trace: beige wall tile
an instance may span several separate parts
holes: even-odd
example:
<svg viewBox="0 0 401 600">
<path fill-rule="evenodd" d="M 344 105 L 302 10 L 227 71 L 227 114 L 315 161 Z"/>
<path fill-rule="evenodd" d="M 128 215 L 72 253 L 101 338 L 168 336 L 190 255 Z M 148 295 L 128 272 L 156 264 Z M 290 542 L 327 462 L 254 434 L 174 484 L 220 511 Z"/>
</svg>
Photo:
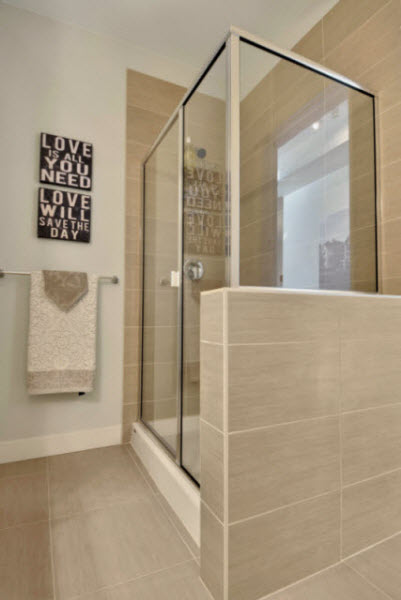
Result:
<svg viewBox="0 0 401 600">
<path fill-rule="evenodd" d="M 166 288 L 158 291 L 148 290 L 146 296 L 146 300 L 144 312 L 144 326 L 176 326 L 177 322 L 177 310 L 178 304 L 177 295 L 178 293 L 177 288 Z"/>
<path fill-rule="evenodd" d="M 126 290 L 141 290 L 142 286 L 142 268 L 138 264 L 138 254 L 126 254 L 125 261 L 125 286 Z M 141 302 L 141 294 L 140 291 L 137 295 L 137 299 Z"/>
<path fill-rule="evenodd" d="M 246 97 L 241 101 L 240 108 L 240 123 L 241 129 L 247 127 L 259 116 L 266 111 L 268 107 L 272 105 L 274 101 L 273 78 L 265 75 L 260 81 Z M 256 56 L 260 57 L 264 55 L 266 74 L 270 72 L 274 62 L 270 56 L 265 52 L 252 48 L 246 44 L 241 44 L 240 48 L 241 56 L 243 63 L 243 68 L 246 68 L 247 63 L 251 64 L 254 61 Z"/>
<path fill-rule="evenodd" d="M 401 572 L 400 567 L 401 545 L 401 536 L 396 536 L 348 560 L 346 564 L 359 573 L 387 595 L 386 597 L 395 600 L 401 600 Z"/>
<path fill-rule="evenodd" d="M 170 256 L 174 258 L 176 262 L 178 250 L 177 245 L 177 223 L 175 222 L 164 221 L 157 219 L 150 219 L 146 218 L 145 223 L 145 231 L 146 239 L 145 256 L 149 254 L 151 255 Z"/>
<path fill-rule="evenodd" d="M 345 39 L 331 52 L 327 49 L 325 60 L 327 66 L 351 78 L 358 79 L 359 75 L 368 69 L 395 48 L 399 39 L 400 7 L 398 0 L 390 0 L 384 7 L 370 18 L 366 19 L 362 26 L 351 31 L 349 36 Z M 325 46 L 329 34 L 326 30 L 324 17 L 323 21 Z M 344 20 L 352 22 L 352 12 Z M 345 4 L 343 0 L 340 4 Z"/>
<path fill-rule="evenodd" d="M 202 294 L 201 299 L 201 324 L 200 337 L 202 341 L 206 341 L 218 343 L 223 343 L 223 291 L 220 290 L 213 293 Z"/>
<path fill-rule="evenodd" d="M 224 593 L 223 589 L 224 583 L 224 537 L 223 526 L 207 507 L 205 503 L 201 501 L 201 559 L 200 572 L 202 580 L 210 591 L 215 600 L 224 600 Z"/>
<path fill-rule="evenodd" d="M 176 361 L 169 363 L 143 363 L 142 382 L 143 396 L 146 401 L 175 397 L 177 392 L 177 376 Z"/>
<path fill-rule="evenodd" d="M 136 290 L 126 290 L 125 295 L 125 323 L 126 327 L 139 326 L 140 322 L 140 317 L 142 309 L 142 305 L 141 296 Z"/>
<path fill-rule="evenodd" d="M 49 522 L 41 523 L 29 524 L 0 531 L 0 562 L 1 566 L 0 579 L 0 585 L 1 595 L 4 600 L 54 600 L 51 566 L 51 557 L 49 533 Z"/>
<path fill-rule="evenodd" d="M 382 284 L 382 293 L 385 294 L 401 295 L 401 277 L 397 278 L 383 279 Z"/>
<path fill-rule="evenodd" d="M 401 358 L 401 334 L 395 329 L 393 336 L 371 339 L 342 340 L 341 345 L 342 400 L 342 410 L 347 411 L 367 408 L 401 402 L 401 374 L 400 370 Z"/>
<path fill-rule="evenodd" d="M 142 108 L 134 107 L 128 107 L 127 112 L 127 142 L 134 141 L 151 146 L 155 140 L 168 119 L 167 115 L 158 114 Z"/>
<path fill-rule="evenodd" d="M 278 294 L 272 293 L 234 292 L 228 291 L 229 343 L 258 343 L 297 342 L 321 339 L 330 339 L 337 331 L 338 324 L 337 305 L 337 299 L 327 296 L 317 296 L 293 293 L 289 294 L 283 293 Z"/>
<path fill-rule="evenodd" d="M 384 298 L 379 295 L 375 298 L 371 297 L 343 297 L 340 304 L 341 328 L 341 339 L 363 339 L 372 341 L 373 337 L 377 342 L 378 339 L 386 337 L 396 339 L 400 330 L 401 333 L 401 307 L 399 298 Z"/>
<path fill-rule="evenodd" d="M 380 118 L 381 132 L 381 156 L 383 165 L 385 165 L 401 160 L 401 151 L 399 143 L 401 128 L 400 122 L 401 118 L 401 103 L 383 113 Z"/>
<path fill-rule="evenodd" d="M 11 527 L 25 523 L 30 523 L 49 519 L 47 474 L 38 472 L 16 477 L 6 478 L 0 478 L 0 529 Z"/>
<path fill-rule="evenodd" d="M 219 429 L 223 431 L 223 373 L 224 369 L 223 358 L 223 346 L 214 344 L 201 342 L 201 374 L 200 378 L 201 382 L 200 391 L 201 415 L 203 419 Z"/>
<path fill-rule="evenodd" d="M 229 594 L 230 600 L 257 599 L 287 585 L 333 564 L 339 560 L 340 550 L 340 495 L 335 493 L 285 508 L 230 526 L 229 535 Z"/>
<path fill-rule="evenodd" d="M 142 186 L 140 178 L 131 178 L 127 173 L 126 184 L 126 216 L 135 216 L 139 217 L 142 212 Z"/>
<path fill-rule="evenodd" d="M 368 227 L 375 223 L 375 204 L 376 202 L 375 193 L 374 174 L 372 170 L 372 173 L 368 173 L 350 181 L 350 228 L 353 229 Z"/>
<path fill-rule="evenodd" d="M 200 430 L 201 476 L 201 498 L 222 522 L 224 518 L 224 438 L 223 434 L 219 432 L 205 422 L 201 421 Z"/>
<path fill-rule="evenodd" d="M 176 363 L 177 359 L 177 326 L 168 326 L 158 327 L 146 326 L 144 329 L 144 336 L 143 359 L 145 363 L 171 363 Z"/>
<path fill-rule="evenodd" d="M 140 363 L 140 338 L 141 334 L 140 327 L 136 326 L 126 326 L 124 330 L 124 365 L 134 365 Z"/>
<path fill-rule="evenodd" d="M 342 415 L 343 476 L 344 486 L 390 471 L 401 468 L 401 405 L 398 405 Z"/>
<path fill-rule="evenodd" d="M 277 215 L 273 215 L 265 219 L 253 222 L 240 230 L 240 254 L 241 260 L 275 251 L 276 247 L 277 233 Z"/>
<path fill-rule="evenodd" d="M 270 181 L 277 178 L 276 161 L 276 150 L 272 143 L 270 144 L 259 147 L 252 155 L 247 155 L 241 165 L 241 171 L 240 192 L 241 196 L 250 192 L 256 189 Z"/>
<path fill-rule="evenodd" d="M 325 571 L 314 576 L 270 597 L 269 600 L 343 600 L 388 600 L 388 598 L 352 569 L 344 565 L 339 565 Z"/>
<path fill-rule="evenodd" d="M 314 61 L 321 62 L 323 55 L 323 29 L 322 22 L 320 21 L 294 46 L 293 51 L 300 54 L 302 56 Z"/>
<path fill-rule="evenodd" d="M 157 113 L 163 114 L 169 117 L 178 104 L 185 92 L 185 88 L 140 72 L 131 70 L 127 70 L 127 102 L 128 106 L 133 106 Z"/>
<path fill-rule="evenodd" d="M 140 399 L 140 365 L 131 365 L 124 367 L 124 380 L 123 399 L 125 404 L 129 404 L 134 402 L 138 403 Z"/>
<path fill-rule="evenodd" d="M 342 0 L 334 6 L 334 7 L 323 19 L 323 28 L 324 52 L 328 53 L 345 39 L 345 38 L 356 30 L 378 11 L 385 6 L 388 0 L 366 0 L 362 3 L 354 2 L 354 0 Z"/>
<path fill-rule="evenodd" d="M 382 220 L 384 221 L 401 217 L 401 161 L 396 162 L 396 163 L 383 167 L 380 172 L 381 178 L 381 192 Z"/>
<path fill-rule="evenodd" d="M 302 422 L 239 433 L 229 437 L 229 522 L 244 519 L 271 510 L 329 492 L 340 489 L 340 441 L 339 418 L 333 417 Z"/>
<path fill-rule="evenodd" d="M 381 113 L 399 102 L 401 98 L 401 79 L 398 72 L 401 56 L 401 44 L 399 43 L 384 57 L 377 57 L 379 61 L 375 63 L 372 67 L 362 74 L 359 79 L 365 86 L 378 94 L 379 100 L 379 109 Z"/>
<path fill-rule="evenodd" d="M 138 420 L 138 404 L 136 403 L 124 403 L 123 408 L 123 417 L 122 419 L 123 425 L 133 425 L 131 424 Z"/>
<path fill-rule="evenodd" d="M 276 214 L 277 210 L 277 183 L 275 179 L 247 194 L 242 194 L 240 200 L 240 225 L 241 229 L 256 221 L 260 221 L 264 218 Z"/>
<path fill-rule="evenodd" d="M 382 476 L 343 489 L 342 517 L 343 537 L 343 549 L 342 556 L 347 557 L 396 533 L 401 530 L 401 513 L 399 508 L 401 501 L 401 470 Z"/>
<path fill-rule="evenodd" d="M 246 286 L 276 286 L 279 275 L 277 271 L 276 256 L 275 249 L 265 254 L 260 255 L 241 260 L 240 265 L 240 284 Z"/>
<path fill-rule="evenodd" d="M 127 141 L 126 152 L 126 165 L 127 187 L 129 179 L 133 178 L 138 181 L 139 185 L 142 175 L 142 165 L 143 161 L 147 154 L 150 148 L 150 145 L 141 143 L 134 140 L 129 140 L 131 141 Z"/>
<path fill-rule="evenodd" d="M 333 338 L 314 342 L 230 346 L 229 351 L 229 431 L 243 430 L 254 427 L 260 427 L 315 417 L 335 414 L 339 412 L 339 345 Z"/>
</svg>

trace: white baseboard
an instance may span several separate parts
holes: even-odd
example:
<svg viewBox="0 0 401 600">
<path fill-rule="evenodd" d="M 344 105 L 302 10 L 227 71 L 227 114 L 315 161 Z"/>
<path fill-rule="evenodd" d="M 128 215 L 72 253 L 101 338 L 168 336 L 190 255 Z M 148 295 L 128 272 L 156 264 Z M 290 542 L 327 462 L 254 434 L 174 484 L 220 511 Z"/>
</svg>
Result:
<svg viewBox="0 0 401 600">
<path fill-rule="evenodd" d="M 49 456 L 113 445 L 120 444 L 122 439 L 122 425 L 115 425 L 108 427 L 76 431 L 65 433 L 21 439 L 4 441 L 0 441 L 0 463 L 5 463 Z"/>
<path fill-rule="evenodd" d="M 160 491 L 179 518 L 196 543 L 200 546 L 200 491 L 184 472 L 168 455 L 155 438 L 141 422 L 134 423 L 131 444 L 135 451 L 141 459 L 144 465 Z"/>
</svg>

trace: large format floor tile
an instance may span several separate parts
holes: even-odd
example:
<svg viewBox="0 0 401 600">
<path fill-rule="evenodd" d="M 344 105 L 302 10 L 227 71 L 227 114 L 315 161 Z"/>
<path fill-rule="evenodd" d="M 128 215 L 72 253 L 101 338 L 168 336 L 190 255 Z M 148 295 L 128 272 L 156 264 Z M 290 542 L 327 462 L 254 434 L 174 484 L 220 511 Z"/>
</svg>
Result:
<svg viewBox="0 0 401 600">
<path fill-rule="evenodd" d="M 386 596 L 372 586 L 363 578 L 346 566 L 341 565 L 321 573 L 298 584 L 269 597 L 269 600 L 389 600 Z"/>
<path fill-rule="evenodd" d="M 165 512 L 154 497 L 136 499 L 126 503 L 120 503 L 108 508 L 53 520 L 52 525 L 53 551 L 54 556 L 57 599 L 64 600 L 95 591 L 104 587 L 111 586 L 172 566 L 192 558 L 191 554 L 166 516 Z"/>
<path fill-rule="evenodd" d="M 199 567 L 192 561 L 161 572 L 144 577 L 124 585 L 118 586 L 110 591 L 104 600 L 131 600 L 135 599 L 144 600 L 211 600 L 211 597 L 202 583 L 199 577 Z"/>
<path fill-rule="evenodd" d="M 48 510 L 48 486 L 46 473 L 39 473 L 35 474 L 14 477 L 0 478 L 0 529 L 21 524 L 47 520 L 49 515 Z"/>
<path fill-rule="evenodd" d="M 347 564 L 387 594 L 394 600 L 401 600 L 401 534 L 376 546 L 348 560 Z"/>
<path fill-rule="evenodd" d="M 50 509 L 52 518 L 80 513 L 85 511 L 103 508 L 119 502 L 124 502 L 137 497 L 150 496 L 150 489 L 124 446 L 114 446 L 86 451 L 62 455 L 49 458 Z"/>
<path fill-rule="evenodd" d="M 50 551 L 49 522 L 41 522 L 19 526 L 0 531 L 0 599 L 5 600 L 53 600 L 53 592 Z"/>
</svg>

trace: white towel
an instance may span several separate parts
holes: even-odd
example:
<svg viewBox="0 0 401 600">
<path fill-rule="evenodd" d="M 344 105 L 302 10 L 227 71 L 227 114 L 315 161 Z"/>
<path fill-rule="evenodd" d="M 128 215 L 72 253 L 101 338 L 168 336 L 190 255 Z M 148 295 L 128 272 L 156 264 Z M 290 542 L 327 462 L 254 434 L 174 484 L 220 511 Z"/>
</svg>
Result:
<svg viewBox="0 0 401 600">
<path fill-rule="evenodd" d="M 87 289 L 68 311 L 59 307 L 54 298 L 49 297 L 45 291 L 44 272 L 38 271 L 31 274 L 30 313 L 28 348 L 28 390 L 31 395 L 57 393 L 80 392 L 89 392 L 93 390 L 96 359 L 97 284 L 99 278 L 95 275 L 87 275 Z"/>
</svg>

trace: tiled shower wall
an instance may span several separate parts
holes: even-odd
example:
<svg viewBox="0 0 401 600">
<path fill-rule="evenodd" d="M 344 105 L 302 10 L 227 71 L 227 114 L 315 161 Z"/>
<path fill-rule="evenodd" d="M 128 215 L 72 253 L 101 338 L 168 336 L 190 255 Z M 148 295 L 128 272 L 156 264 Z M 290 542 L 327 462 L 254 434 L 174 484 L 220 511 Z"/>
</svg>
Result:
<svg viewBox="0 0 401 600">
<path fill-rule="evenodd" d="M 142 261 L 142 227 L 141 164 L 152 144 L 179 102 L 185 91 L 183 87 L 131 70 L 127 70 L 127 133 L 126 200 L 125 263 L 125 315 L 124 348 L 124 394 L 123 417 L 123 441 L 129 441 L 131 424 L 137 420 L 140 396 L 139 378 L 140 374 L 140 364 L 142 281 L 141 265 Z"/>
<path fill-rule="evenodd" d="M 203 293 L 201 307 L 201 485 L 202 510 L 201 531 L 201 574 L 216 600 L 255 600 L 329 566 L 401 531 L 400 499 L 401 495 L 401 299 L 389 296 L 301 293 L 245 288 Z"/>
</svg>

